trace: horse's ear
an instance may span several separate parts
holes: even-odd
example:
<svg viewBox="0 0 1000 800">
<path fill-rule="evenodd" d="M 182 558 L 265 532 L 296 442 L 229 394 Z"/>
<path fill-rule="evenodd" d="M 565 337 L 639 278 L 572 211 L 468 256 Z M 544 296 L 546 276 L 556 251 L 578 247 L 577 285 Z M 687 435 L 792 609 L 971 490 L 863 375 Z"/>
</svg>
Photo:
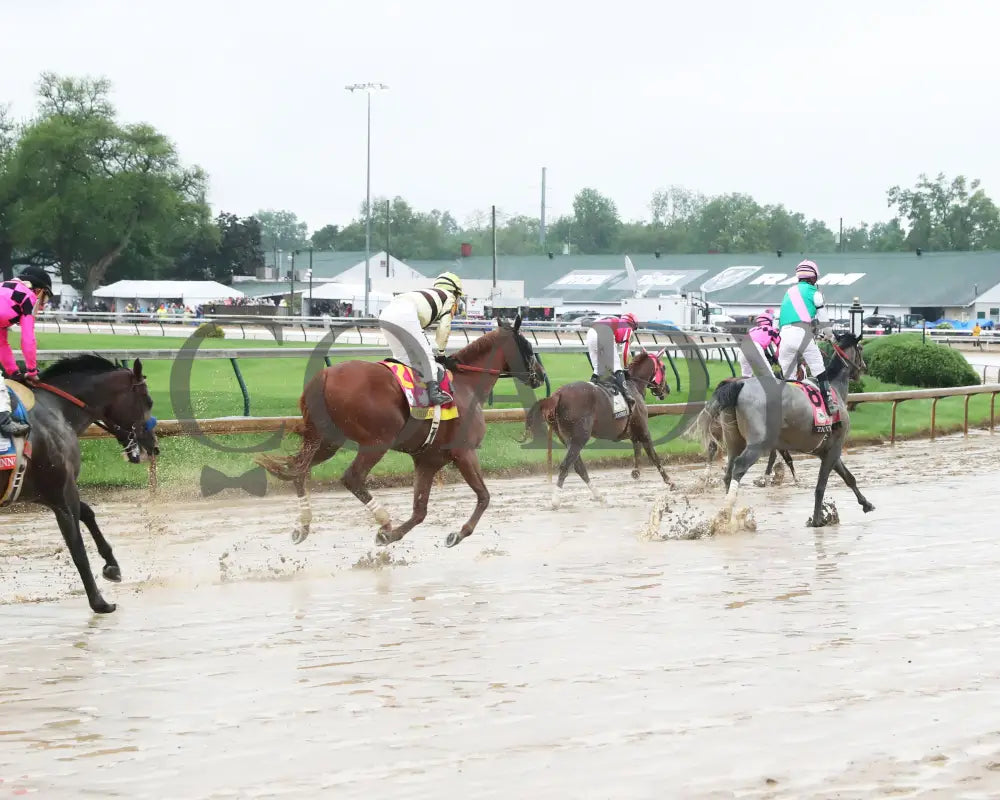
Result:
<svg viewBox="0 0 1000 800">
<path fill-rule="evenodd" d="M 140 358 L 136 358 L 133 365 L 133 373 L 134 377 L 138 380 L 142 380 L 142 364 Z"/>
<path fill-rule="evenodd" d="M 515 319 L 513 327 L 513 331 L 516 333 L 518 332 L 522 322 L 522 317 L 519 311 Z"/>
</svg>

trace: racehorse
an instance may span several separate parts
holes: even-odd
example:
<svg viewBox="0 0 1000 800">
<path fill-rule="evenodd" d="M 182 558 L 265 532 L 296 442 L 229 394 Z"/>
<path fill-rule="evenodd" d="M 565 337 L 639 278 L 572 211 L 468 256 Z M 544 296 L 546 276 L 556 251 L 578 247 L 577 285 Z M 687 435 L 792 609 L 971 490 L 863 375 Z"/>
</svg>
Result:
<svg viewBox="0 0 1000 800">
<path fill-rule="evenodd" d="M 634 450 L 634 467 L 631 474 L 635 480 L 640 477 L 639 464 L 640 448 L 644 449 L 666 484 L 674 488 L 653 446 L 648 425 L 648 411 L 644 400 L 647 386 L 658 399 L 664 399 L 669 392 L 664 366 L 660 360 L 664 350 L 654 355 L 644 349 L 629 362 L 626 385 L 634 405 L 626 416 L 616 419 L 613 412 L 612 400 L 607 390 L 591 382 L 579 381 L 564 385 L 549 397 L 535 403 L 526 416 L 523 443 L 530 437 L 537 441 L 548 432 L 548 462 L 551 475 L 553 429 L 567 450 L 559 470 L 557 485 L 553 492 L 553 507 L 558 507 L 558 497 L 571 465 L 599 502 L 604 498 L 591 483 L 580 453 L 591 438 L 614 441 L 631 440 Z"/>
<path fill-rule="evenodd" d="M 132 369 L 122 368 L 97 355 L 86 354 L 62 359 L 43 371 L 34 389 L 35 405 L 28 413 L 30 454 L 18 502 L 36 502 L 52 510 L 82 581 L 92 610 L 98 613 L 112 613 L 117 606 L 105 601 L 100 593 L 90 566 L 80 528 L 81 521 L 89 531 L 105 564 L 103 574 L 108 581 L 121 581 L 121 570 L 111 548 L 99 528 L 92 508 L 80 498 L 77 484 L 81 463 L 79 435 L 95 422 L 116 437 L 130 463 L 140 463 L 143 451 L 150 456 L 158 452 L 151 414 L 153 403 L 147 389 L 140 359 L 136 359 Z"/>
<path fill-rule="evenodd" d="M 719 450 L 719 444 L 722 440 L 723 432 L 721 421 L 718 417 L 712 422 L 711 433 L 711 438 L 708 444 L 706 462 L 706 475 Z M 764 475 L 754 481 L 755 486 L 764 487 L 770 483 L 777 455 L 779 454 L 779 450 L 771 450 Z M 791 474 L 794 484 L 798 483 L 792 458 L 788 450 L 781 450 L 780 454 Z M 746 377 L 726 378 L 723 382 L 746 380 Z"/>
<path fill-rule="evenodd" d="M 839 333 L 833 346 L 834 354 L 826 370 L 831 386 L 834 390 L 842 424 L 828 432 L 815 432 L 813 406 L 804 391 L 785 382 L 776 381 L 780 397 L 781 425 L 774 448 L 814 454 L 821 459 L 815 494 L 814 512 L 807 522 L 810 526 L 821 527 L 827 524 L 822 507 L 825 490 L 831 469 L 837 472 L 852 490 L 865 514 L 875 509 L 858 489 L 856 480 L 842 461 L 842 451 L 850 429 L 847 401 L 849 381 L 858 378 L 866 368 L 860 337 L 856 338 L 851 333 Z M 712 429 L 716 420 L 720 420 L 728 459 L 725 475 L 726 497 L 723 510 L 730 514 L 735 503 L 741 480 L 769 444 L 767 428 L 767 396 L 761 378 L 749 378 L 741 381 L 723 381 L 716 389 L 698 420 L 703 445 L 707 448 L 713 439 Z"/>
<path fill-rule="evenodd" d="M 477 452 L 487 432 L 482 406 L 500 377 L 513 377 L 535 390 L 544 382 L 544 371 L 527 339 L 519 333 L 522 318 L 518 314 L 512 326 L 498 319 L 498 326 L 443 360 L 453 371 L 452 392 L 460 416 L 441 422 L 435 439 L 427 443 L 431 421 L 412 419 L 407 400 L 392 372 L 381 364 L 354 360 L 327 367 L 312 378 L 300 398 L 302 443 L 298 453 L 289 457 L 258 456 L 255 460 L 277 478 L 293 481 L 300 504 L 299 524 L 291 537 L 296 544 L 308 537 L 312 515 L 305 484 L 312 467 L 331 458 L 347 441 L 358 444 L 358 453 L 343 475 L 342 484 L 362 502 L 380 525 L 375 541 L 378 546 L 397 541 L 425 519 L 430 489 L 436 473 L 449 462 L 454 463 L 477 498 L 476 508 L 458 533 L 450 532 L 445 543 L 449 548 L 471 535 L 490 502 Z M 371 496 L 365 484 L 370 471 L 390 449 L 411 455 L 415 469 L 412 516 L 394 529 L 388 512 Z"/>
</svg>

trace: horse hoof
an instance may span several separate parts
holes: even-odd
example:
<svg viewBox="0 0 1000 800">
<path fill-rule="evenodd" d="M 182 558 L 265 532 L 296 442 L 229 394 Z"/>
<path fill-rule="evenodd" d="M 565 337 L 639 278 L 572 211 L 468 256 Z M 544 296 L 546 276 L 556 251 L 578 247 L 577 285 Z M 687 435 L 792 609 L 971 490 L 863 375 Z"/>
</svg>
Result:
<svg viewBox="0 0 1000 800">
<path fill-rule="evenodd" d="M 766 478 L 760 477 L 753 481 L 754 486 L 761 488 L 765 488 L 768 484 Z"/>
<path fill-rule="evenodd" d="M 392 540 L 390 539 L 388 531 L 384 528 L 381 528 L 377 533 L 375 537 L 375 541 L 376 545 L 381 546 L 385 546 L 391 543 Z"/>
<path fill-rule="evenodd" d="M 103 575 L 105 579 L 114 582 L 121 582 L 121 571 L 119 565 L 105 565 L 103 569 Z"/>
<path fill-rule="evenodd" d="M 106 614 L 113 613 L 116 609 L 116 605 L 102 600 L 98 603 L 92 604 L 91 608 L 95 613 L 102 614 Z"/>
<path fill-rule="evenodd" d="M 451 532 L 447 537 L 445 543 L 446 547 L 453 547 L 462 541 L 463 537 L 459 533 Z"/>
<path fill-rule="evenodd" d="M 640 478 L 640 472 L 638 469 L 634 469 L 631 471 L 631 475 L 632 479 L 637 480 Z"/>
<path fill-rule="evenodd" d="M 875 510 L 875 506 L 869 502 L 867 502 L 862 506 L 864 513 L 869 513 Z"/>
<path fill-rule="evenodd" d="M 291 535 L 292 542 L 297 545 L 302 543 L 309 535 L 309 529 L 296 528 Z"/>
</svg>

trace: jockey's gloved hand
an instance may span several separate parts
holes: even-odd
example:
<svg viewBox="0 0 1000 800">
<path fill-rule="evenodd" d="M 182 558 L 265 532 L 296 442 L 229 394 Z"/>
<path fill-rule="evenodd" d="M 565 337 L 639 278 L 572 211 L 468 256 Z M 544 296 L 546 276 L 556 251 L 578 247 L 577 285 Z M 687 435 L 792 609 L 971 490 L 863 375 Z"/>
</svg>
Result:
<svg viewBox="0 0 1000 800">
<path fill-rule="evenodd" d="M 34 384 L 38 382 L 39 378 L 38 369 L 28 370 L 25 374 L 25 381 L 30 384 Z"/>
<path fill-rule="evenodd" d="M 447 369 L 454 370 L 457 366 L 457 361 L 451 356 L 446 355 L 443 351 L 439 351 L 435 356 L 435 361 L 443 366 Z"/>
</svg>

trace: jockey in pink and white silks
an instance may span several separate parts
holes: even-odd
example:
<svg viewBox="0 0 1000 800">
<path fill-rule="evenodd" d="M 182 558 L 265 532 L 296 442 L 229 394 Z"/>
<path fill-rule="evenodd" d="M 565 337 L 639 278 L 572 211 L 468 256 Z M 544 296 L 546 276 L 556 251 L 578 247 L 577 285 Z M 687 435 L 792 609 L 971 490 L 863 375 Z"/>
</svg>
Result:
<svg viewBox="0 0 1000 800">
<path fill-rule="evenodd" d="M 815 329 L 815 335 L 825 339 L 832 326 L 824 306 L 824 300 L 816 285 L 819 275 L 818 266 L 813 262 L 805 259 L 796 268 L 797 284 L 789 288 L 782 303 L 779 319 L 781 346 L 779 352 L 779 361 L 785 380 L 791 379 L 797 366 L 797 359 L 801 356 L 820 390 L 828 413 L 832 413 L 833 404 L 823 358 L 813 337 L 806 335 Z"/>
<path fill-rule="evenodd" d="M 25 378 L 30 383 L 38 378 L 36 357 L 37 347 L 34 331 L 34 312 L 43 308 L 47 298 L 51 296 L 52 286 L 51 277 L 41 267 L 29 266 L 24 269 L 17 278 L 0 284 L 0 364 L 6 377 L 18 379 Z M 10 397 L 4 385 L 0 390 L 0 433 L 13 438 L 28 434 L 29 427 L 12 420 Z M 24 358 L 26 373 L 21 376 L 8 339 L 9 328 L 15 324 L 21 327 L 21 348 Z"/>
<path fill-rule="evenodd" d="M 418 371 L 426 384 L 430 404 L 436 406 L 451 402 L 453 398 L 441 388 L 440 383 L 444 376 L 444 368 L 436 364 L 429 342 L 423 330 L 437 322 L 436 343 L 438 354 L 443 356 L 449 338 L 453 316 L 457 314 L 463 291 L 461 280 L 458 275 L 448 272 L 439 275 L 430 289 L 402 293 L 394 297 L 392 301 L 380 314 L 380 326 L 394 358 Z"/>
<path fill-rule="evenodd" d="M 773 365 L 778 363 L 776 354 L 780 340 L 779 333 L 775 326 L 773 313 L 769 308 L 755 318 L 756 325 L 748 330 L 748 336 L 756 350 L 760 353 L 762 359 L 769 364 Z M 754 377 L 753 366 L 742 351 L 738 354 L 743 377 Z"/>
<path fill-rule="evenodd" d="M 634 314 L 627 313 L 620 316 L 613 316 L 595 320 L 587 333 L 586 342 L 593 371 L 591 382 L 597 383 L 612 376 L 631 407 L 632 402 L 626 388 L 625 383 L 632 334 L 640 326 Z M 612 332 L 609 338 L 606 331 L 602 334 L 598 325 Z"/>
</svg>

